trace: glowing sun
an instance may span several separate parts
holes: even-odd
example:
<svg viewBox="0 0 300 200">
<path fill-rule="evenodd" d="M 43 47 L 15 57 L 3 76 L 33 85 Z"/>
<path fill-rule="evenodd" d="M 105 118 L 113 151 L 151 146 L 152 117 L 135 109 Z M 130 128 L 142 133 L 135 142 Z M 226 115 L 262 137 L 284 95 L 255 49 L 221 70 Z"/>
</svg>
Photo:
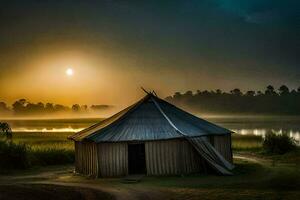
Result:
<svg viewBox="0 0 300 200">
<path fill-rule="evenodd" d="M 65 72 L 67 76 L 71 76 L 75 73 L 74 72 L 72 68 L 68 68 Z"/>
</svg>

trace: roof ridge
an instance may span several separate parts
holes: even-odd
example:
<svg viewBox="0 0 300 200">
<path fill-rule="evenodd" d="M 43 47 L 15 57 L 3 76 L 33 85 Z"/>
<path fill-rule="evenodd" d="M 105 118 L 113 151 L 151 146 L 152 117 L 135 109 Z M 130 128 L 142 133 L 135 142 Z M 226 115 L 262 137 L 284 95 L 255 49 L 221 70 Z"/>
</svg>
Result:
<svg viewBox="0 0 300 200">
<path fill-rule="evenodd" d="M 182 135 L 186 137 L 188 136 L 180 130 L 176 126 L 172 121 L 166 114 L 162 109 L 159 104 L 160 103 L 156 102 L 155 98 L 151 97 L 152 100 L 157 108 L 164 117 L 173 128 Z"/>
<path fill-rule="evenodd" d="M 164 103 L 165 103 L 170 106 L 173 107 L 178 110 L 186 114 L 186 115 L 190 115 L 188 116 L 198 119 L 196 120 L 200 120 L 213 126 L 215 126 L 219 128 L 225 129 L 229 131 L 229 133 L 234 133 L 234 132 L 226 128 L 220 126 L 216 124 L 202 118 L 188 112 L 179 107 L 176 106 L 163 99 L 159 98 L 158 99 Z M 203 129 L 205 129 L 204 126 Z M 207 129 L 206 131 L 208 131 Z"/>
</svg>

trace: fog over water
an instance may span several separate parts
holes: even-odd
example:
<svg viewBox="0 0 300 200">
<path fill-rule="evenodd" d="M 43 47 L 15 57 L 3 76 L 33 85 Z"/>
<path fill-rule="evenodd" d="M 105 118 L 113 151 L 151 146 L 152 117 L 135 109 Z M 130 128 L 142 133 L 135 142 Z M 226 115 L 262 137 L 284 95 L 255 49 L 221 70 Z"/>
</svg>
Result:
<svg viewBox="0 0 300 200">
<path fill-rule="evenodd" d="M 203 118 L 209 121 L 229 129 L 235 132 L 235 134 L 248 135 L 254 135 L 263 136 L 267 133 L 272 131 L 278 134 L 287 134 L 295 139 L 300 142 L 300 116 L 284 116 L 286 117 L 278 116 L 202 116 Z M 34 132 L 77 132 L 94 124 L 104 119 L 102 118 L 70 118 L 68 119 L 13 119 L 5 120 L 12 126 L 12 130 L 15 132 Z"/>
</svg>

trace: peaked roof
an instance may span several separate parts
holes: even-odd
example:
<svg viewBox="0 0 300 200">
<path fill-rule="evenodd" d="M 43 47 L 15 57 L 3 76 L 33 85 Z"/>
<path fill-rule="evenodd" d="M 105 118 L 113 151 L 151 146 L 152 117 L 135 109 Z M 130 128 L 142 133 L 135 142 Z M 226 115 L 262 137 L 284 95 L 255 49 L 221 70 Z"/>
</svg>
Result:
<svg viewBox="0 0 300 200">
<path fill-rule="evenodd" d="M 231 131 L 199 118 L 178 108 L 175 106 L 155 96 L 149 92 L 146 96 L 136 103 L 128 107 L 116 114 L 100 122 L 69 137 L 69 139 L 76 141 L 86 140 L 96 142 L 110 142 L 133 141 L 159 140 L 188 137 L 211 135 L 219 135 L 231 133 L 233 132 Z"/>
</svg>

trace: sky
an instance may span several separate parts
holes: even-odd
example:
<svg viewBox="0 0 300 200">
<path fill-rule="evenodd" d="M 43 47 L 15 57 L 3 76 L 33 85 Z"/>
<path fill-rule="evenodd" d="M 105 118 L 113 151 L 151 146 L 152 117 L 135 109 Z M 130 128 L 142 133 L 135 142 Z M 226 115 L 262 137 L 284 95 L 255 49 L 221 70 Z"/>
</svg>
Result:
<svg viewBox="0 0 300 200">
<path fill-rule="evenodd" d="M 86 104 L 101 104 L 124 105 L 131 103 L 144 95 L 140 87 L 142 86 L 149 90 L 155 90 L 161 98 L 170 95 L 177 91 L 221 89 L 227 91 L 233 88 L 263 90 L 269 83 L 277 87 L 284 83 L 291 88 L 300 87 L 300 11 L 300 3 L 296 0 L 201 0 L 144 1 L 124 0 L 81 1 L 73 0 L 25 0 L 0 0 L 0 101 L 12 102 L 23 97 L 33 102 L 43 101 L 70 105 L 75 103 Z M 71 67 L 74 75 L 69 76 L 64 72 Z"/>
</svg>

